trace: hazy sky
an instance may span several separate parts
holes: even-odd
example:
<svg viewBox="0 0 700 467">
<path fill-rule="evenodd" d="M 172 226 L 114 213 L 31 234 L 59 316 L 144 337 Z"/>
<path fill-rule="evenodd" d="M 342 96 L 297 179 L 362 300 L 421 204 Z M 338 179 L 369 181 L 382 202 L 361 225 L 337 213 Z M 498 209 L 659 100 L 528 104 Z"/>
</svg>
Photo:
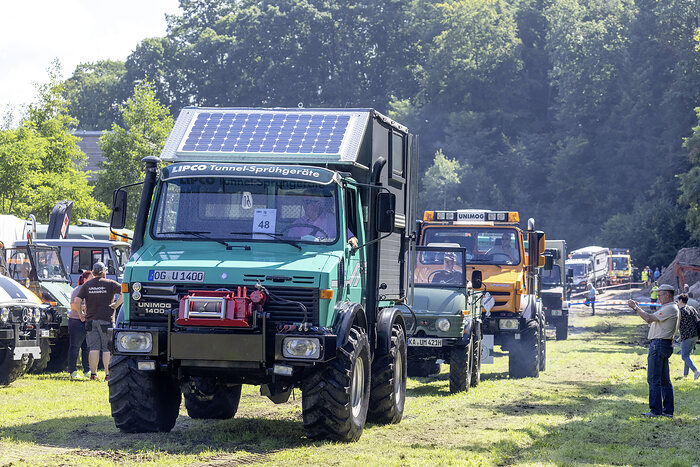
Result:
<svg viewBox="0 0 700 467">
<path fill-rule="evenodd" d="M 0 33 L 0 112 L 4 112 L 8 103 L 16 107 L 33 102 L 35 94 L 35 84 L 48 82 L 47 70 L 55 57 L 60 61 L 64 78 L 69 77 L 79 63 L 108 59 L 124 60 L 141 40 L 148 37 L 164 36 L 166 32 L 165 13 L 178 13 L 178 0 L 5 0 L 0 3 L 2 9 Z"/>
</svg>

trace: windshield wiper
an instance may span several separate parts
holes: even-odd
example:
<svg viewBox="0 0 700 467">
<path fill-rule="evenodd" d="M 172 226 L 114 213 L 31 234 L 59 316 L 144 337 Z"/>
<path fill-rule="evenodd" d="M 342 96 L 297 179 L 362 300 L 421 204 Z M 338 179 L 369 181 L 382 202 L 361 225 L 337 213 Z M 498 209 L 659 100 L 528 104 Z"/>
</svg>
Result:
<svg viewBox="0 0 700 467">
<path fill-rule="evenodd" d="M 234 246 L 230 245 L 227 241 L 222 240 L 211 237 L 204 234 L 210 234 L 210 231 L 204 231 L 182 230 L 177 231 L 163 232 L 158 232 L 158 234 L 163 235 L 173 234 L 180 235 L 192 235 L 198 238 L 207 240 L 214 241 L 223 245 L 228 249 L 232 249 Z M 247 245 L 243 247 L 248 250 L 251 248 Z"/>
<path fill-rule="evenodd" d="M 303 250 L 296 242 L 284 238 L 280 238 L 281 233 L 257 232 L 229 232 L 229 234 L 236 235 L 247 235 L 264 234 L 288 244 L 294 246 L 299 250 Z"/>
</svg>

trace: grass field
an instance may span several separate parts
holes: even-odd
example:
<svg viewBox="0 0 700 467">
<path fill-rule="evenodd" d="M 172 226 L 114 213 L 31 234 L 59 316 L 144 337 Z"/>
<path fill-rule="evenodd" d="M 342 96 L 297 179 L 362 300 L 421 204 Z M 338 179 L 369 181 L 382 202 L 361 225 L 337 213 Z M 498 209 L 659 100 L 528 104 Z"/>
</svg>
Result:
<svg viewBox="0 0 700 467">
<path fill-rule="evenodd" d="M 434 379 L 409 379 L 405 417 L 400 424 L 388 426 L 368 425 L 358 443 L 309 442 L 303 434 L 299 391 L 295 400 L 278 406 L 257 394 L 257 388 L 246 386 L 238 414 L 232 420 L 209 422 L 189 419 L 183 409 L 173 432 L 165 434 L 120 434 L 111 420 L 105 382 L 70 382 L 67 374 L 27 376 L 0 390 L 0 465 L 151 464 L 174 465 L 309 464 L 423 465 L 434 464 L 485 465 L 524 464 L 674 465 L 687 466 L 700 464 L 700 380 L 682 379 L 682 362 L 676 353 L 671 360 L 671 372 L 676 398 L 676 418 L 648 420 L 639 415 L 647 410 L 646 350 L 642 345 L 645 330 L 636 316 L 621 310 L 594 317 L 575 313 L 571 320 L 570 339 L 563 341 L 548 340 L 547 370 L 537 379 L 508 380 L 506 357 L 496 357 L 496 364 L 484 366 L 482 383 L 467 394 L 449 395 L 446 368 Z"/>
</svg>

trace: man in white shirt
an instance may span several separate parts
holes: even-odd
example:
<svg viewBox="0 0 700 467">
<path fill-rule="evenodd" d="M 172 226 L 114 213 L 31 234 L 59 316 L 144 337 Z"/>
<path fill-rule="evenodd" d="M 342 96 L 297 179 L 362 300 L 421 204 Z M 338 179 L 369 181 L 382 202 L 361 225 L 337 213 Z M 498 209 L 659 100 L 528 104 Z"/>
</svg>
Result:
<svg viewBox="0 0 700 467">
<path fill-rule="evenodd" d="M 649 386 L 649 406 L 650 410 L 642 415 L 651 418 L 663 416 L 672 418 L 674 410 L 674 395 L 669 373 L 669 358 L 672 354 L 672 339 L 678 329 L 680 312 L 673 300 L 675 288 L 668 284 L 662 284 L 658 289 L 658 297 L 661 308 L 654 313 L 649 313 L 642 310 L 634 300 L 628 300 L 628 306 L 634 310 L 646 322 L 650 324 L 648 335 L 650 342 L 648 354 L 647 379 Z"/>
</svg>

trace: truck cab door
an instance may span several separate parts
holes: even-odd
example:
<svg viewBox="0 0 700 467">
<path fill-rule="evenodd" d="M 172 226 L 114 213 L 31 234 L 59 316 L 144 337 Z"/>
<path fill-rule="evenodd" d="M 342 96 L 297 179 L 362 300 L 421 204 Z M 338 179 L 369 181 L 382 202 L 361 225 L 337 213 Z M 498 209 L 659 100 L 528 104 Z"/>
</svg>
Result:
<svg viewBox="0 0 700 467">
<path fill-rule="evenodd" d="M 356 188 L 352 186 L 346 186 L 344 189 L 344 212 L 347 229 L 346 230 L 345 255 L 345 286 L 347 293 L 346 297 L 349 301 L 362 304 L 364 307 L 365 295 L 363 292 L 365 289 L 365 254 L 366 247 L 362 247 L 353 254 L 351 254 L 351 246 L 347 243 L 352 233 L 358 240 L 358 244 L 362 245 L 366 242 L 366 237 L 364 229 L 365 224 L 361 207 L 361 200 Z"/>
</svg>

